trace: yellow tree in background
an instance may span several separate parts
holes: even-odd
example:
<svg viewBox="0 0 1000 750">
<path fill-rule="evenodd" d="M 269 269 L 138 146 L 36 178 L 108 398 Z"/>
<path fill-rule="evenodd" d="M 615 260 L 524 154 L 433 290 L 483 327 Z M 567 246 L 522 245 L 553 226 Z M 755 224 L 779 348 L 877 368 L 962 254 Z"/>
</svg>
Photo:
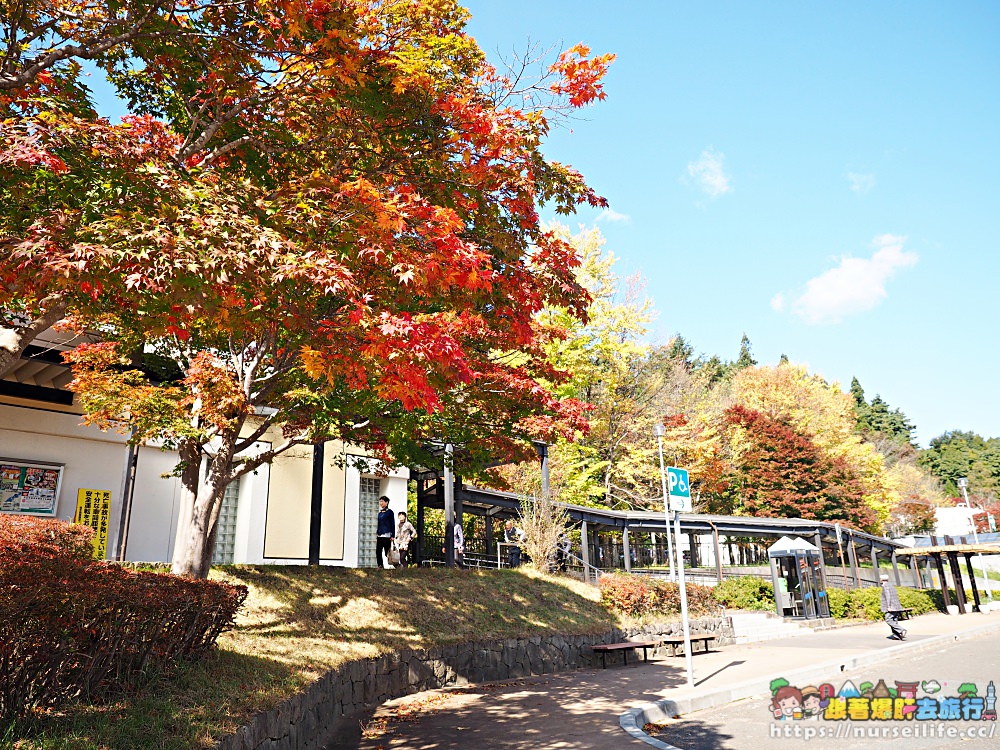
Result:
<svg viewBox="0 0 1000 750">
<path fill-rule="evenodd" d="M 900 483 L 891 476 L 883 456 L 872 444 L 864 441 L 856 430 L 857 419 L 851 396 L 843 391 L 837 383 L 830 384 L 818 375 L 809 373 L 805 367 L 784 363 L 776 367 L 753 367 L 740 370 L 731 378 L 733 399 L 740 404 L 774 418 L 784 419 L 800 433 L 809 437 L 829 459 L 842 459 L 861 481 L 866 502 L 876 513 L 881 526 L 889 519 L 890 512 L 901 500 Z"/>
<path fill-rule="evenodd" d="M 539 315 L 541 325 L 565 331 L 566 337 L 549 343 L 548 354 L 556 368 L 572 373 L 572 378 L 554 388 L 557 396 L 577 398 L 591 405 L 588 434 L 580 434 L 574 442 L 561 440 L 549 449 L 552 494 L 567 502 L 615 507 L 644 507 L 660 497 L 653 431 L 656 414 L 653 405 L 665 382 L 655 366 L 651 347 L 645 340 L 654 317 L 649 300 L 643 296 L 642 281 L 637 277 L 621 280 L 614 270 L 616 256 L 604 250 L 605 240 L 598 228 L 583 229 L 573 236 L 565 226 L 554 226 L 553 233 L 570 243 L 582 261 L 576 272 L 577 280 L 591 295 L 586 322 L 582 322 L 564 308 L 548 307 Z M 501 470 L 506 483 L 526 492 L 537 492 L 539 481 L 535 465 L 522 465 Z"/>
</svg>

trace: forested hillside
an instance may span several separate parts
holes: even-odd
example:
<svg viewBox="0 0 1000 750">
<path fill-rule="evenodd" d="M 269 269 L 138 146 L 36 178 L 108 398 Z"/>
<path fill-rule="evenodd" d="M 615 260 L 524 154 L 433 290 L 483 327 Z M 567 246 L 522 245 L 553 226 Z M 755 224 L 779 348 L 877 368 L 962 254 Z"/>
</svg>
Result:
<svg viewBox="0 0 1000 750">
<path fill-rule="evenodd" d="M 758 516 L 792 516 L 837 521 L 862 529 L 896 535 L 933 529 L 935 506 L 955 502 L 957 477 L 968 477 L 973 502 L 988 504 L 1000 497 L 1000 439 L 985 440 L 971 433 L 948 432 L 922 451 L 914 442 L 914 426 L 900 408 L 891 406 L 879 394 L 869 398 L 856 377 L 847 389 L 783 355 L 777 364 L 759 363 L 753 356 L 751 341 L 744 335 L 734 358 L 702 353 L 680 333 L 664 343 L 650 343 L 649 336 L 655 314 L 638 278 L 621 279 L 614 273 L 615 257 L 603 249 L 604 241 L 598 230 L 584 230 L 574 236 L 559 229 L 584 257 L 578 278 L 593 296 L 586 325 L 559 308 L 544 311 L 542 324 L 566 329 L 567 337 L 550 348 L 552 363 L 575 374 L 572 380 L 560 386 L 559 395 L 575 397 L 592 404 L 590 431 L 571 442 L 562 440 L 550 450 L 553 491 L 564 501 L 623 509 L 662 508 L 655 423 L 665 425 L 663 446 L 665 463 L 690 468 L 697 511 Z M 516 489 L 536 492 L 539 479 L 534 464 L 503 469 L 503 481 Z"/>
</svg>

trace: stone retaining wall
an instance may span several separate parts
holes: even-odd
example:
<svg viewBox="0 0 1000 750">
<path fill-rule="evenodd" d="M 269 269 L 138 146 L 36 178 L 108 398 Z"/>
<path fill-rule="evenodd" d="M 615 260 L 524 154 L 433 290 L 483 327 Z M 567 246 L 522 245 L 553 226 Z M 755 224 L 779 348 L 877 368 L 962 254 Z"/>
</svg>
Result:
<svg viewBox="0 0 1000 750">
<path fill-rule="evenodd" d="M 680 634 L 683 630 L 680 621 L 592 635 L 562 636 L 558 635 L 487 641 L 476 641 L 425 650 L 393 652 L 376 658 L 351 661 L 329 672 L 301 693 L 287 700 L 273 710 L 257 715 L 252 722 L 216 745 L 216 750 L 315 750 L 323 745 L 341 718 L 404 695 L 449 686 L 503 680 L 596 666 L 600 660 L 589 650 L 595 645 L 660 634 Z M 702 618 L 691 621 L 691 633 L 714 633 L 720 646 L 734 642 L 730 618 Z"/>
</svg>

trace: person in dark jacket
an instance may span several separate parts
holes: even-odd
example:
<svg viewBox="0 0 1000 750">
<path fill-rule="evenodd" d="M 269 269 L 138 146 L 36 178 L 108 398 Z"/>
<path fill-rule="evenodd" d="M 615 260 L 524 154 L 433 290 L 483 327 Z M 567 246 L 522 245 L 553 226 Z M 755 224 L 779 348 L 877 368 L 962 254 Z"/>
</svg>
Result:
<svg viewBox="0 0 1000 750">
<path fill-rule="evenodd" d="M 379 498 L 380 508 L 377 521 L 376 559 L 379 567 L 386 568 L 395 567 L 390 564 L 389 556 L 391 545 L 395 535 L 395 520 L 393 512 L 389 508 L 389 497 L 383 496 Z"/>
<path fill-rule="evenodd" d="M 899 619 L 903 609 L 894 586 L 889 583 L 889 578 L 887 574 L 882 574 L 880 578 L 881 582 L 881 611 L 892 632 L 889 638 L 895 640 L 904 640 L 907 631 L 899 626 Z"/>
<path fill-rule="evenodd" d="M 515 568 L 519 567 L 521 563 L 521 544 L 524 539 L 524 533 L 518 528 L 514 524 L 512 520 L 508 519 L 505 524 L 504 536 L 504 540 L 507 545 L 508 555 L 508 567 Z"/>
</svg>

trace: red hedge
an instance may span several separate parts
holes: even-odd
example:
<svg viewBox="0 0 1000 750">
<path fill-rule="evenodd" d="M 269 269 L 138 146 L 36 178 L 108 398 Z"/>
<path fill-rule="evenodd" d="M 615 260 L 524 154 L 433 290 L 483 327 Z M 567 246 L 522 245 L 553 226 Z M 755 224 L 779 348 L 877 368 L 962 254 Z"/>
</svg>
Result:
<svg viewBox="0 0 1000 750">
<path fill-rule="evenodd" d="M 605 574 L 599 579 L 603 605 L 614 611 L 634 617 L 661 614 L 675 614 L 680 612 L 680 597 L 678 584 L 643 575 L 623 574 Z M 688 583 L 686 587 L 687 600 L 689 612 L 695 615 L 712 613 L 720 605 L 713 599 L 711 587 Z"/>
<path fill-rule="evenodd" d="M 0 515 L 0 720 L 10 721 L 38 707 L 51 706 L 73 698 L 98 700 L 137 684 L 149 667 L 167 668 L 178 659 L 202 656 L 230 624 L 248 594 L 244 587 L 154 573 L 131 571 L 116 565 L 92 561 L 92 529 L 63 522 Z"/>
</svg>

